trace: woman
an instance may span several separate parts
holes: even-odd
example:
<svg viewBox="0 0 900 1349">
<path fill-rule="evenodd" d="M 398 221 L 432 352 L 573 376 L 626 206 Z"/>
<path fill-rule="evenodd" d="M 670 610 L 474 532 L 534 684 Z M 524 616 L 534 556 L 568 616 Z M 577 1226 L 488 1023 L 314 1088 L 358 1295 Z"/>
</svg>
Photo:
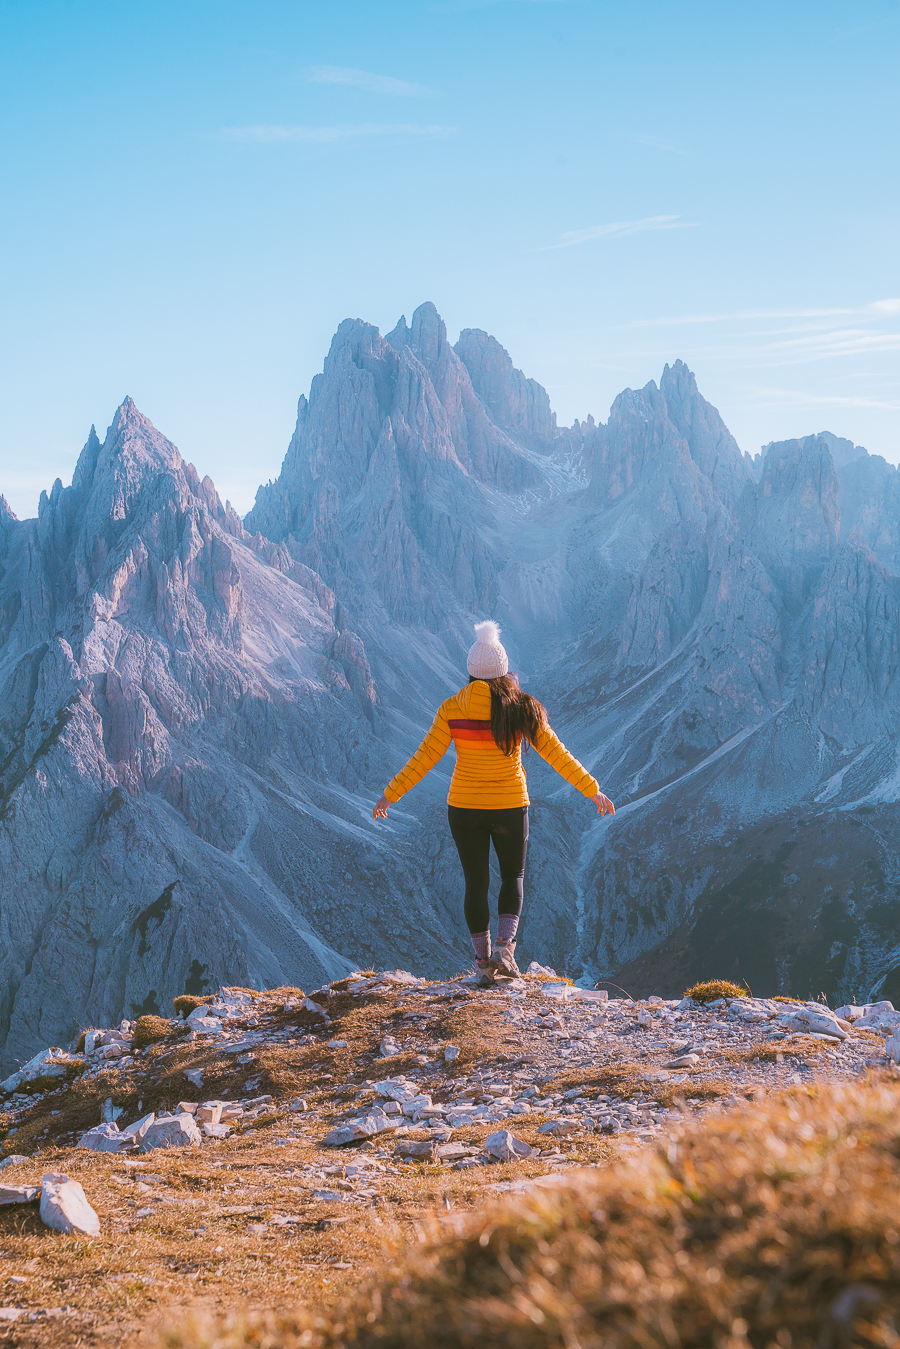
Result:
<svg viewBox="0 0 900 1349">
<path fill-rule="evenodd" d="M 517 929 L 523 901 L 523 880 L 528 834 L 528 797 L 521 747 L 530 745 L 568 781 L 597 804 L 599 814 L 615 813 L 613 803 L 599 790 L 598 783 L 566 749 L 549 727 L 546 711 L 538 701 L 520 689 L 514 675 L 509 675 L 507 653 L 499 641 L 500 627 L 490 620 L 475 624 L 476 640 L 467 655 L 468 684 L 441 704 L 430 730 L 412 757 L 389 783 L 373 811 L 374 819 L 386 817 L 388 808 L 418 783 L 454 742 L 457 758 L 448 795 L 448 818 L 465 876 L 465 915 L 476 957 L 477 983 L 489 987 L 497 975 L 515 977 L 520 973 L 514 957 Z M 492 842 L 500 868 L 498 942 L 492 954 L 488 899 L 490 846 Z"/>
</svg>

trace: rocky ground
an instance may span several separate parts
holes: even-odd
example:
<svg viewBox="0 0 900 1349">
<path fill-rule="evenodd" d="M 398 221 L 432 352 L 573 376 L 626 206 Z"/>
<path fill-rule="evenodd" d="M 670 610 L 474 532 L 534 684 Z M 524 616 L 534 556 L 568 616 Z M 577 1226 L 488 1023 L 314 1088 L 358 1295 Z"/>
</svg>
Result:
<svg viewBox="0 0 900 1349">
<path fill-rule="evenodd" d="M 187 1310 L 331 1305 L 351 1283 L 436 1212 L 463 1212 L 498 1192 L 554 1185 L 573 1167 L 603 1168 L 681 1126 L 686 1118 L 815 1081 L 848 1082 L 900 1060 L 900 1014 L 888 1003 L 831 1010 L 817 1003 L 747 998 L 728 986 L 703 985 L 682 999 L 635 1001 L 577 987 L 536 965 L 522 978 L 480 991 L 465 976 L 438 984 L 402 971 L 360 973 L 315 991 L 224 989 L 212 1000 L 181 998 L 175 1018 L 149 1017 L 87 1032 L 71 1049 L 51 1048 L 2 1083 L 0 1207 L 0 1342 L 20 1345 L 131 1344 L 149 1326 L 182 1321 Z M 41 1179 L 62 1173 L 81 1184 L 99 1224 L 99 1235 L 65 1235 L 47 1229 Z"/>
</svg>

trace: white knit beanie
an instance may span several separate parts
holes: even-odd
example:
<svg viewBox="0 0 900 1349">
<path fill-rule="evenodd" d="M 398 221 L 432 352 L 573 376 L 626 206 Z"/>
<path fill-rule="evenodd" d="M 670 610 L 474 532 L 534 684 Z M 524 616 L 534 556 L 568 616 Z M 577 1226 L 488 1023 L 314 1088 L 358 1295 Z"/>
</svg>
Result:
<svg viewBox="0 0 900 1349">
<path fill-rule="evenodd" d="M 467 660 L 468 673 L 476 678 L 489 679 L 507 675 L 509 667 L 507 654 L 499 640 L 500 626 L 494 620 L 486 620 L 475 624 L 476 641 L 469 650 Z"/>
</svg>

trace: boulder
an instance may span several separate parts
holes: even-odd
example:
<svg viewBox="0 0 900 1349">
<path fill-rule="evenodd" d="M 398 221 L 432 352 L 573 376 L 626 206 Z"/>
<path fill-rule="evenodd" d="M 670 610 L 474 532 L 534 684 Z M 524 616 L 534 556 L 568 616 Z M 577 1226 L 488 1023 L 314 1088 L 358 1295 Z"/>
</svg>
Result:
<svg viewBox="0 0 900 1349">
<path fill-rule="evenodd" d="M 201 1144 L 201 1134 L 191 1115 L 181 1114 L 164 1118 L 158 1118 L 154 1124 L 150 1125 L 139 1142 L 139 1151 L 144 1152 L 163 1147 L 195 1147 Z"/>
<path fill-rule="evenodd" d="M 77 1232 L 92 1236 L 98 1235 L 100 1230 L 99 1218 L 87 1200 L 82 1186 L 62 1173 L 48 1173 L 42 1177 L 39 1216 L 46 1226 L 67 1234 Z"/>
<path fill-rule="evenodd" d="M 139 1142 L 145 1135 L 150 1126 L 155 1123 L 156 1117 L 154 1113 L 150 1112 L 122 1130 L 122 1136 L 130 1139 L 135 1142 Z"/>
<path fill-rule="evenodd" d="M 501 1129 L 489 1135 L 484 1141 L 483 1150 L 486 1154 L 500 1161 L 504 1162 L 526 1158 L 532 1155 L 533 1150 L 530 1145 L 507 1130 Z"/>
<path fill-rule="evenodd" d="M 40 1186 L 0 1186 L 0 1207 L 18 1204 L 28 1204 L 34 1202 L 40 1194 Z"/>
<path fill-rule="evenodd" d="M 85 1148 L 99 1152 L 116 1152 L 133 1144 L 134 1139 L 121 1133 L 115 1121 L 101 1124 L 84 1133 L 79 1140 L 77 1147 Z"/>
</svg>

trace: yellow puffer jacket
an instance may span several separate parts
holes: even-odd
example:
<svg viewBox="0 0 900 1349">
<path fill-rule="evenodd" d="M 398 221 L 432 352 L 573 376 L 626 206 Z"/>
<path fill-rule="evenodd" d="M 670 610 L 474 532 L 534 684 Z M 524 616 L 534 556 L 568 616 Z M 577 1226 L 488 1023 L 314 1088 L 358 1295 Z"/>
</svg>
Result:
<svg viewBox="0 0 900 1349">
<path fill-rule="evenodd" d="M 432 725 L 419 747 L 403 768 L 392 778 L 384 793 L 389 801 L 396 802 L 435 766 L 453 741 L 457 757 L 448 796 L 448 805 L 478 809 L 499 809 L 526 806 L 529 802 L 520 744 L 510 755 L 505 755 L 495 742 L 490 727 L 490 688 L 487 682 L 479 680 L 468 684 L 441 704 Z M 599 792 L 598 783 L 571 754 L 548 726 L 537 738 L 533 748 L 568 781 L 590 799 Z"/>
</svg>

